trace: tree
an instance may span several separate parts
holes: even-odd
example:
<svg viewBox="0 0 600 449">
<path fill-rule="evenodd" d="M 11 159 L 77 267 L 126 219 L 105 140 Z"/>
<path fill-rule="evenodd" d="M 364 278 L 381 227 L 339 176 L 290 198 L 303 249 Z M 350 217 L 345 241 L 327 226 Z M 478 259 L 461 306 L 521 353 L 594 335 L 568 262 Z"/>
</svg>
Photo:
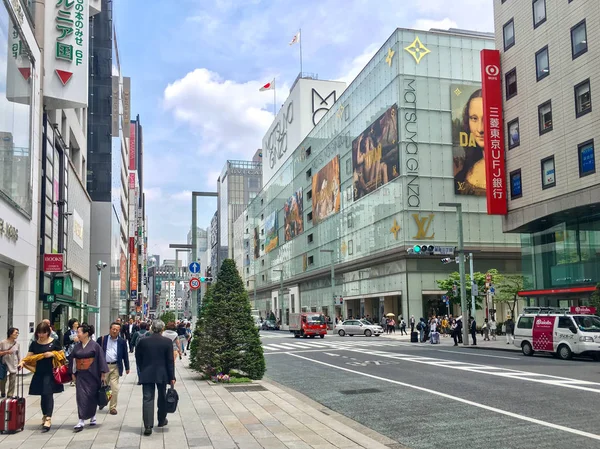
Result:
<svg viewBox="0 0 600 449">
<path fill-rule="evenodd" d="M 210 374 L 222 373 L 227 374 L 233 369 L 245 372 L 251 379 L 260 379 L 265 373 L 265 361 L 258 330 L 251 315 L 251 308 L 248 296 L 233 260 L 227 259 L 223 261 L 215 284 L 210 288 L 203 304 L 194 335 L 197 341 L 193 353 L 193 367 L 198 370 Z"/>
<path fill-rule="evenodd" d="M 494 303 L 506 303 L 510 309 L 511 317 L 514 318 L 516 305 L 519 299 L 518 292 L 523 290 L 523 284 L 524 280 L 522 275 L 502 275 L 496 282 L 496 292 L 494 296 Z"/>
<path fill-rule="evenodd" d="M 176 317 L 175 313 L 170 311 L 168 311 L 159 316 L 159 319 L 165 323 L 166 326 L 168 323 L 175 322 L 177 318 Z"/>
<path fill-rule="evenodd" d="M 456 304 L 460 306 L 461 302 L 460 276 L 458 272 L 451 273 L 447 279 L 437 281 L 438 286 L 441 290 L 445 290 L 452 304 Z M 485 289 L 486 277 L 488 273 L 492 275 L 492 282 L 497 282 L 502 277 L 496 269 L 492 269 L 485 273 L 477 272 L 473 273 L 473 278 L 478 288 L 479 296 L 475 296 L 476 309 L 481 310 L 483 307 L 483 294 Z M 467 273 L 465 277 L 466 281 L 467 307 L 470 315 L 472 314 L 471 293 L 472 290 L 471 285 L 472 285 L 470 275 Z M 456 285 L 456 292 L 455 294 L 452 287 Z"/>
<path fill-rule="evenodd" d="M 598 283 L 595 290 L 592 294 L 590 298 L 590 306 L 596 307 L 596 309 L 600 311 L 600 283 Z"/>
<path fill-rule="evenodd" d="M 196 322 L 196 326 L 193 333 L 193 337 L 190 346 L 190 366 L 197 371 L 203 371 L 203 368 L 197 355 L 200 350 L 200 343 L 202 340 L 201 336 L 205 333 L 206 311 L 208 309 L 208 305 L 212 300 L 211 289 L 212 291 L 211 285 L 207 285 L 206 290 L 201 302 L 198 306 L 198 317 Z"/>
</svg>

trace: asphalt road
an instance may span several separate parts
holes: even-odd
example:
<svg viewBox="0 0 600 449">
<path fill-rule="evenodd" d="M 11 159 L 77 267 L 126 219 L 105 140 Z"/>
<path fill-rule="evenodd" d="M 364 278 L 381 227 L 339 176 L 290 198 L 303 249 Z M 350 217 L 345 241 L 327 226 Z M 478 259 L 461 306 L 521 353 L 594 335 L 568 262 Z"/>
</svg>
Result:
<svg viewBox="0 0 600 449">
<path fill-rule="evenodd" d="M 284 332 L 261 332 L 267 365 L 267 377 L 297 391 L 354 420 L 411 448 L 477 448 L 486 447 L 509 448 L 600 448 L 598 405 L 600 398 L 600 362 L 581 360 L 564 361 L 545 356 L 526 357 L 521 354 L 481 349 L 406 343 L 382 337 L 377 338 L 328 336 L 324 339 L 296 339 Z"/>
</svg>

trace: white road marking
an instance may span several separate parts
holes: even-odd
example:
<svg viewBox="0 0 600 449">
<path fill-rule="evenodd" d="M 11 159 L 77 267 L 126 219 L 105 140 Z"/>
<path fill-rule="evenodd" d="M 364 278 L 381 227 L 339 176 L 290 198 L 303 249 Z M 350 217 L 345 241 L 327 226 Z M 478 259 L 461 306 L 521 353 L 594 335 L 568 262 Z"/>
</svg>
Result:
<svg viewBox="0 0 600 449">
<path fill-rule="evenodd" d="M 443 350 L 436 349 L 437 352 L 453 353 L 466 354 L 470 356 L 486 357 L 513 360 L 521 360 L 521 358 L 519 357 L 515 357 L 501 356 L 484 354 L 468 353 L 463 351 Z"/>
<path fill-rule="evenodd" d="M 323 354 L 326 355 L 335 357 L 339 357 L 341 355 L 337 354 L 324 352 Z"/>
<path fill-rule="evenodd" d="M 410 384 L 362 372 L 320 361 L 311 359 L 297 354 L 290 354 L 288 355 L 308 361 L 326 366 L 343 371 L 402 386 L 438 396 L 495 413 L 535 424 L 549 428 L 600 441 L 600 435 L 575 429 L 519 414 L 478 403 L 444 393 Z"/>
</svg>

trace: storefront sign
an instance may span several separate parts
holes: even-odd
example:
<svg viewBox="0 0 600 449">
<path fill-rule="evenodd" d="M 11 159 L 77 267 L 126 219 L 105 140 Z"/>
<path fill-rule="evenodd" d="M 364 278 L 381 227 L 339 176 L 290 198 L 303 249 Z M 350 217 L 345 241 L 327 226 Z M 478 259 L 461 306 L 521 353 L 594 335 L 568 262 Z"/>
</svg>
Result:
<svg viewBox="0 0 600 449">
<path fill-rule="evenodd" d="M 404 120 L 404 140 L 403 144 L 405 156 L 405 160 L 404 164 L 406 169 L 407 179 L 406 185 L 407 187 L 407 207 L 412 208 L 420 208 L 419 162 L 418 154 L 419 152 L 417 129 L 418 129 L 416 108 L 417 104 L 416 92 L 415 85 L 417 80 L 410 78 L 404 80 L 403 107 L 402 115 Z"/>
<path fill-rule="evenodd" d="M 597 310 L 596 307 L 586 306 L 571 306 L 570 309 L 570 313 L 577 314 L 584 314 L 595 315 Z"/>
<path fill-rule="evenodd" d="M 125 254 L 121 251 L 120 260 L 120 294 L 121 298 L 125 298 L 127 294 L 127 275 L 128 271 L 127 262 L 127 258 Z"/>
<path fill-rule="evenodd" d="M 130 271 L 130 285 L 132 296 L 135 290 L 137 296 L 138 276 L 138 262 L 137 253 L 135 250 L 130 257 L 131 262 Z"/>
<path fill-rule="evenodd" d="M 112 131 L 111 132 L 113 137 L 118 137 L 120 127 L 119 123 L 120 115 L 120 76 L 112 76 L 112 109 L 111 116 L 112 114 L 111 127 Z"/>
<path fill-rule="evenodd" d="M 485 134 L 486 191 L 488 215 L 507 215 L 506 180 L 504 138 L 503 128 L 502 89 L 500 65 L 500 52 L 496 50 L 481 50 L 482 86 Z"/>
<path fill-rule="evenodd" d="M 425 216 L 420 216 L 420 214 L 413 214 L 412 216 L 416 224 L 417 228 L 417 233 L 413 237 L 413 239 L 418 240 L 430 240 L 435 238 L 435 232 L 431 231 L 430 235 L 430 229 L 435 215 L 432 213 Z"/>
<path fill-rule="evenodd" d="M 18 234 L 18 229 L 9 223 L 0 218 L 0 237 L 3 237 L 14 243 L 16 243 L 19 237 Z"/>
<path fill-rule="evenodd" d="M 130 124 L 131 111 L 130 106 L 131 86 L 130 77 L 123 77 L 123 121 L 124 125 Z M 123 132 L 126 136 L 127 127 L 123 125 Z"/>
<path fill-rule="evenodd" d="M 73 240 L 82 250 L 84 247 L 84 222 L 82 217 L 78 214 L 76 210 L 73 210 Z"/>
<path fill-rule="evenodd" d="M 9 35 L 7 40 L 8 44 L 7 54 L 6 91 L 6 97 L 8 101 L 27 105 L 31 105 L 31 92 L 32 86 L 31 84 L 32 68 L 27 48 L 16 26 L 11 26 Z"/>
<path fill-rule="evenodd" d="M 137 138 L 136 131 L 136 123 L 130 123 L 130 129 L 129 162 L 129 170 L 136 170 L 136 136 Z"/>
<path fill-rule="evenodd" d="M 64 254 L 44 254 L 43 263 L 43 271 L 47 273 L 54 272 L 64 272 Z"/>
<path fill-rule="evenodd" d="M 44 40 L 48 46 L 45 52 L 44 61 L 45 72 L 44 81 L 44 90 L 45 104 L 49 109 L 87 107 L 88 101 L 88 53 L 89 37 L 88 33 L 89 21 L 89 0 L 57 0 L 49 3 L 45 9 L 45 27 Z"/>
</svg>

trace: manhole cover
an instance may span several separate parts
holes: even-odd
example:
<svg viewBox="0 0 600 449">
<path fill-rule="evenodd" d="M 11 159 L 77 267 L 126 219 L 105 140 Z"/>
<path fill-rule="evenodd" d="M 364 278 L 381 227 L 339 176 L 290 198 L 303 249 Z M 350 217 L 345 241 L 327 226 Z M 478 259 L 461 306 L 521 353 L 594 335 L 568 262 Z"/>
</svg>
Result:
<svg viewBox="0 0 600 449">
<path fill-rule="evenodd" d="M 261 385 L 242 385 L 238 386 L 225 386 L 225 390 L 226 389 L 231 392 L 249 392 L 264 391 L 268 391 L 266 388 Z"/>
<path fill-rule="evenodd" d="M 382 392 L 382 390 L 374 388 L 365 388 L 363 389 L 345 390 L 341 390 L 340 393 L 343 394 L 347 395 L 368 394 L 377 393 Z"/>
</svg>

